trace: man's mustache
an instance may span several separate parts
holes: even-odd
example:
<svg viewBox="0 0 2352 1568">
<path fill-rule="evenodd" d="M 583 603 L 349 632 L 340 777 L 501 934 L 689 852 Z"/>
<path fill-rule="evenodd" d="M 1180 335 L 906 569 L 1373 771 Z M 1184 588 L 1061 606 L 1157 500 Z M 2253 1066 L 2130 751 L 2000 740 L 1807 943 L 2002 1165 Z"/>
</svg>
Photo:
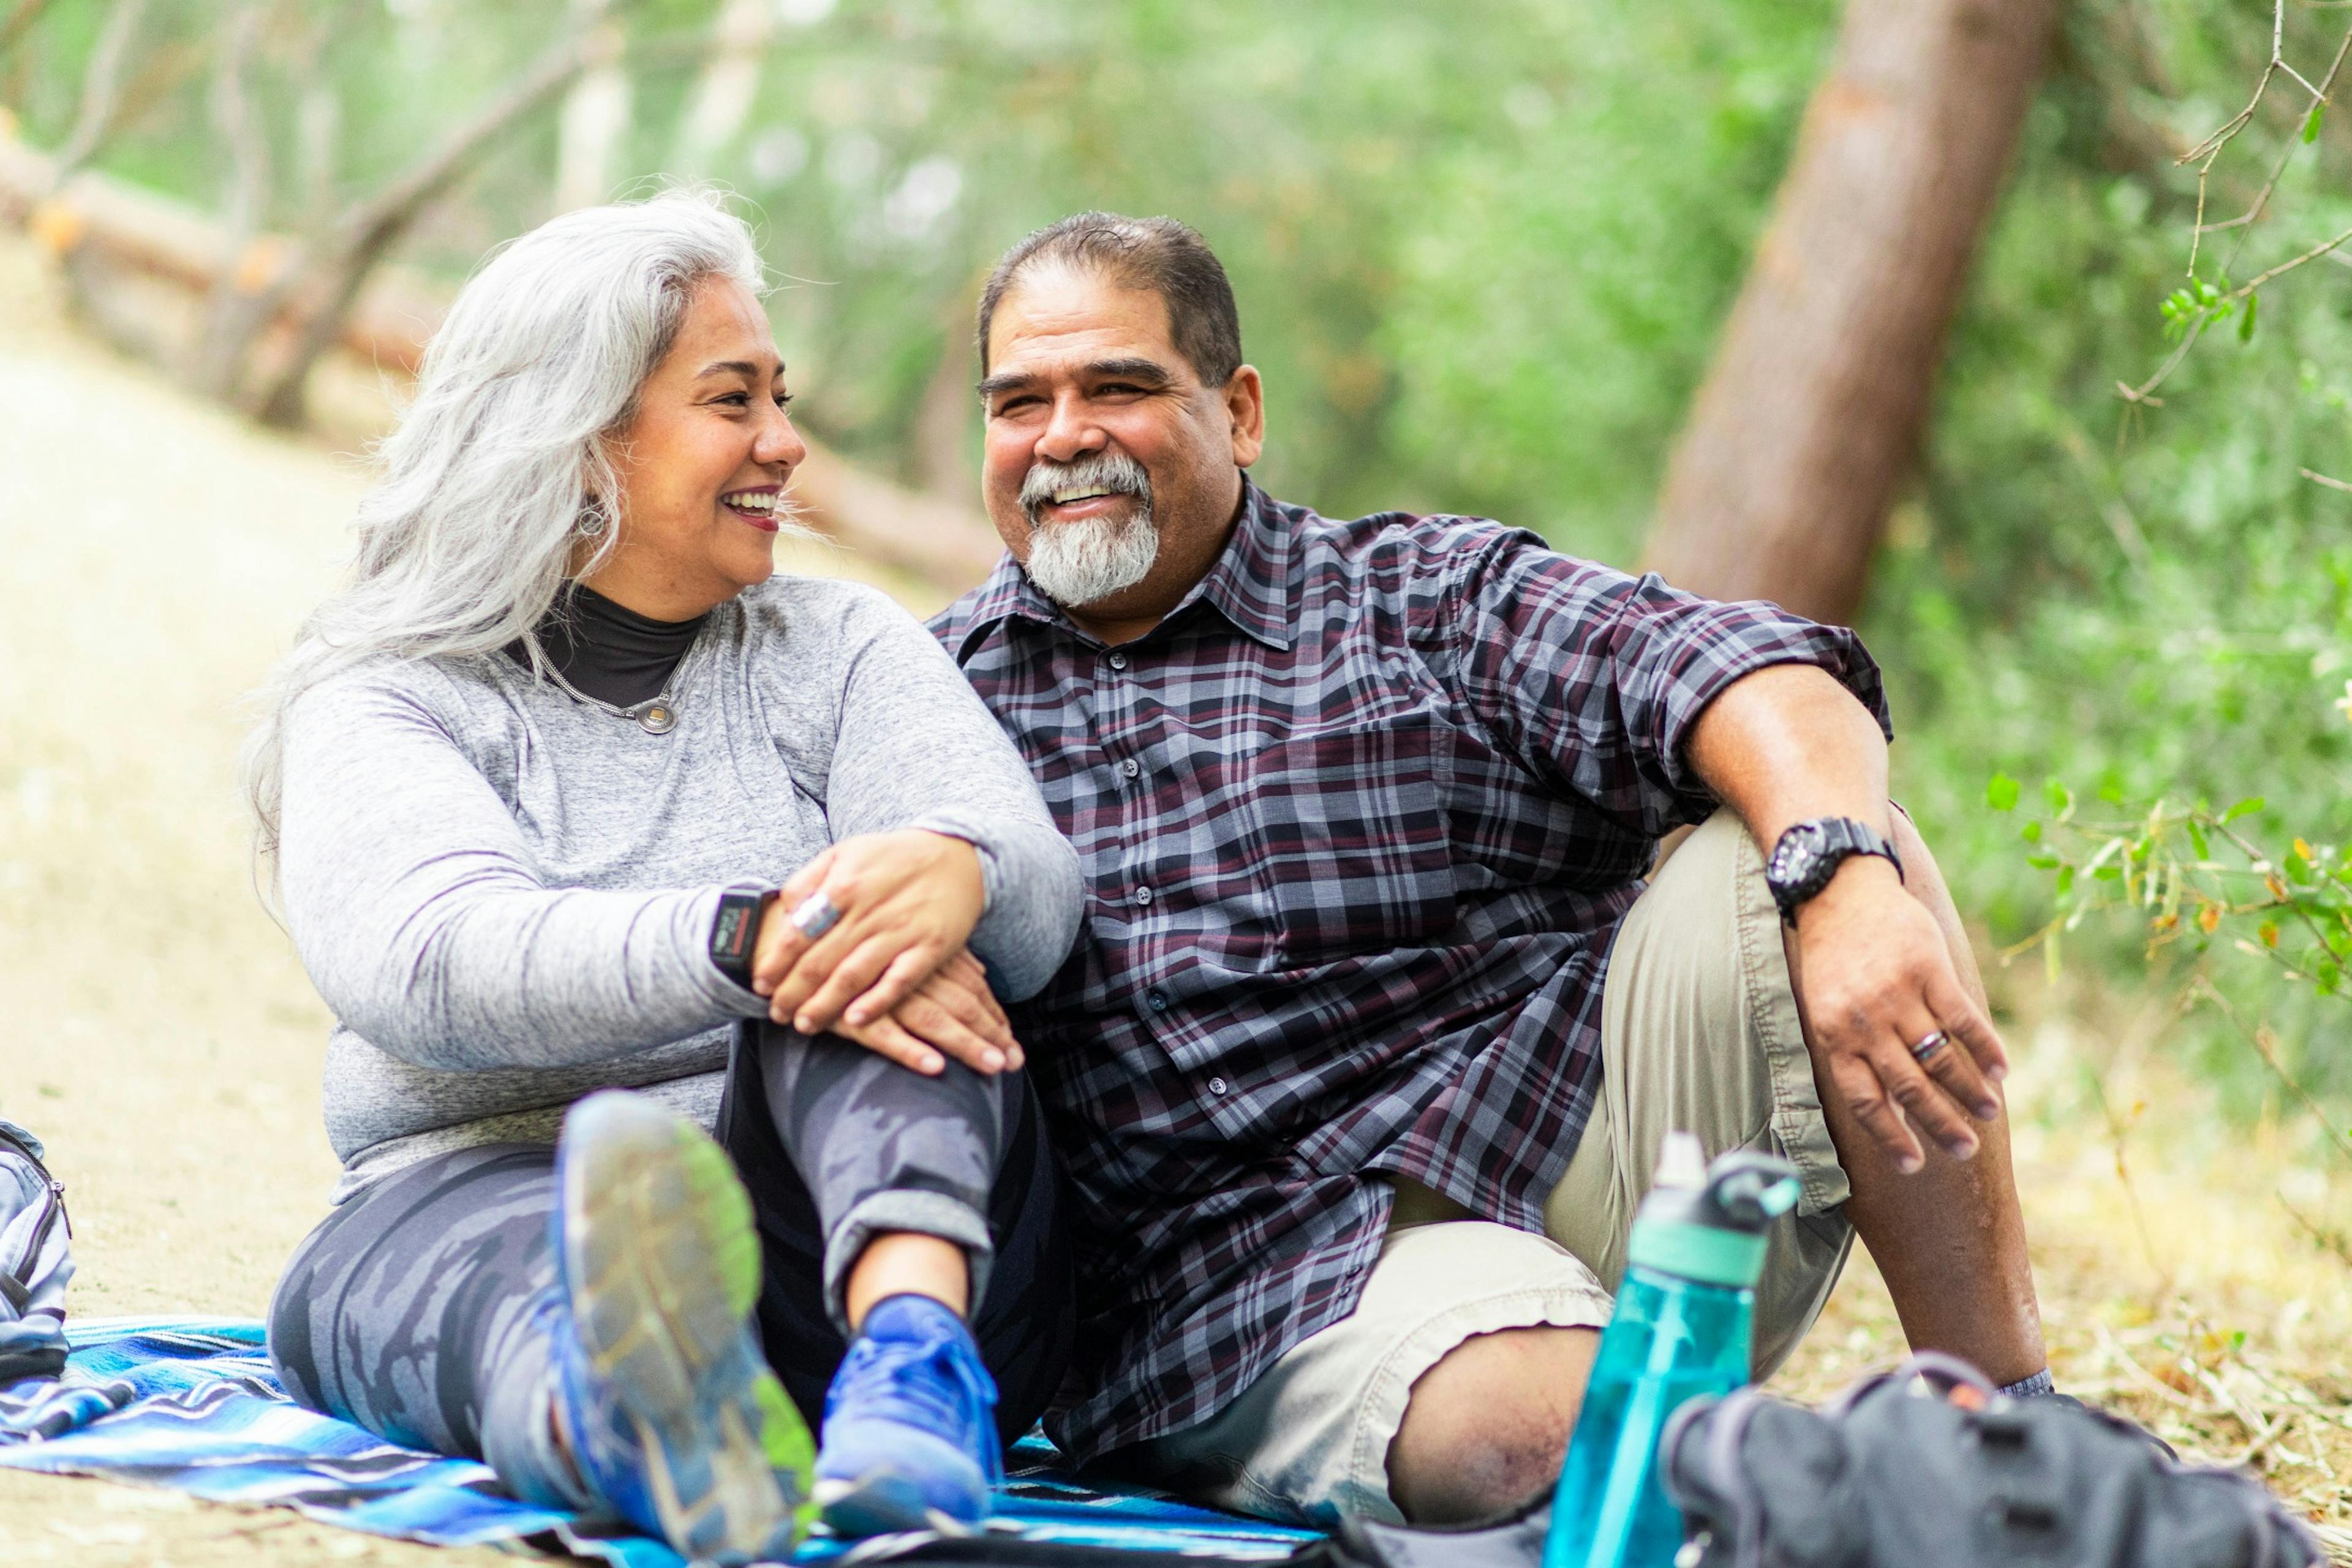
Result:
<svg viewBox="0 0 2352 1568">
<path fill-rule="evenodd" d="M 1067 464 L 1046 460 L 1033 464 L 1024 479 L 1018 500 L 1034 526 L 1037 521 L 1041 507 L 1074 491 L 1095 491 L 1137 497 L 1149 507 L 1151 493 L 1149 475 L 1140 463 L 1120 452 L 1103 451 Z"/>
</svg>

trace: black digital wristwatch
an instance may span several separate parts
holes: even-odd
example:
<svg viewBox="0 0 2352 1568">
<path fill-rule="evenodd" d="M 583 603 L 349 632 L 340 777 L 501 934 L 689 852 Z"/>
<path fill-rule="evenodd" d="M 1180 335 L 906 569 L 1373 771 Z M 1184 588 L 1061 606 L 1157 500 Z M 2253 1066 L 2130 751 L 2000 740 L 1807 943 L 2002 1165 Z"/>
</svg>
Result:
<svg viewBox="0 0 2352 1568">
<path fill-rule="evenodd" d="M 745 989 L 751 989 L 752 963 L 762 917 L 769 905 L 778 897 L 778 889 L 730 889 L 722 893 L 709 932 L 708 950 L 711 962 L 730 981 Z"/>
</svg>

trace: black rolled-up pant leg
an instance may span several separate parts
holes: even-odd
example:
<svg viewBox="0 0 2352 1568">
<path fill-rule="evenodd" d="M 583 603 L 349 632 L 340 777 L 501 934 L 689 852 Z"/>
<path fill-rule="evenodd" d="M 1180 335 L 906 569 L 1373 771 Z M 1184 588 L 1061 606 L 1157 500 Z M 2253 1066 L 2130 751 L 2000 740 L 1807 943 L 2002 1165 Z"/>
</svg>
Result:
<svg viewBox="0 0 2352 1568">
<path fill-rule="evenodd" d="M 761 1021 L 738 1028 L 719 1132 L 752 1196 L 765 1253 L 758 1322 L 767 1358 L 814 1428 L 821 1419 L 825 1391 L 846 1350 L 843 1297 L 848 1273 L 866 1242 L 878 1232 L 908 1230 L 940 1236 L 964 1247 L 972 1267 L 972 1332 L 999 1389 L 998 1428 L 1008 1443 L 1027 1430 L 1055 1394 L 1066 1364 L 1075 1313 L 1067 1239 L 1062 1228 L 1057 1174 L 1041 1112 L 1024 1073 L 981 1075 L 951 1060 L 939 1078 L 922 1076 L 834 1036 L 811 1038 Z"/>
</svg>

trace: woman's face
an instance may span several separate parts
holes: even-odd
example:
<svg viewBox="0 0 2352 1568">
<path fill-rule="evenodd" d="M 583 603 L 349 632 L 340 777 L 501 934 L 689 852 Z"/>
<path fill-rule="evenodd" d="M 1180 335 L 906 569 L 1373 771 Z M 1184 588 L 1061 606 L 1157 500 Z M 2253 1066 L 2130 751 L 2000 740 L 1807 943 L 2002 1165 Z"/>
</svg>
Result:
<svg viewBox="0 0 2352 1568">
<path fill-rule="evenodd" d="M 612 441 L 610 454 L 621 481 L 615 545 L 608 559 L 583 582 L 609 599 L 656 620 L 688 620 L 770 576 L 784 488 L 807 449 L 787 418 L 782 365 L 763 309 L 748 289 L 731 279 L 713 277 L 697 285 L 673 345 L 642 386 L 637 413 Z"/>
</svg>

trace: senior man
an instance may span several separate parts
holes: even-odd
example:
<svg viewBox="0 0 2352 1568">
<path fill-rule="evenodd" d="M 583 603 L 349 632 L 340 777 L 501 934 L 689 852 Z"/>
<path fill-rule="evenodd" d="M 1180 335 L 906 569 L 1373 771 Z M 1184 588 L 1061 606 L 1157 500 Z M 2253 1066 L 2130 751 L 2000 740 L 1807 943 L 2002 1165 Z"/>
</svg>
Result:
<svg viewBox="0 0 2352 1568">
<path fill-rule="evenodd" d="M 1180 223 L 1087 213 L 1030 235 L 995 268 L 979 310 L 986 503 L 1009 557 L 932 626 L 1023 750 L 1087 870 L 1087 929 L 1057 979 L 1015 1014 L 1076 1190 L 1082 1325 L 1071 1392 L 1047 1426 L 1072 1457 L 1247 1511 L 1325 1523 L 1341 1513 L 1437 1523 L 1523 1501 L 1556 1475 L 1663 1131 L 1784 1154 L 1803 1173 L 1802 1203 L 1772 1235 L 1759 1304 L 1758 1370 L 1776 1366 L 1811 1325 L 1858 1233 L 1883 1271 L 1911 1343 L 1958 1353 L 2021 1394 L 2049 1385 L 1998 1087 L 2007 1067 L 1958 917 L 1925 844 L 1886 797 L 1886 718 L 1876 669 L 1854 636 L 1757 604 L 1717 604 L 1550 552 L 1537 536 L 1482 520 L 1391 512 L 1340 522 L 1269 497 L 1247 478 L 1264 440 L 1262 377 L 1244 362 L 1232 289 L 1206 243 Z M 1644 886 L 1663 837 L 1701 824 Z"/>
</svg>

